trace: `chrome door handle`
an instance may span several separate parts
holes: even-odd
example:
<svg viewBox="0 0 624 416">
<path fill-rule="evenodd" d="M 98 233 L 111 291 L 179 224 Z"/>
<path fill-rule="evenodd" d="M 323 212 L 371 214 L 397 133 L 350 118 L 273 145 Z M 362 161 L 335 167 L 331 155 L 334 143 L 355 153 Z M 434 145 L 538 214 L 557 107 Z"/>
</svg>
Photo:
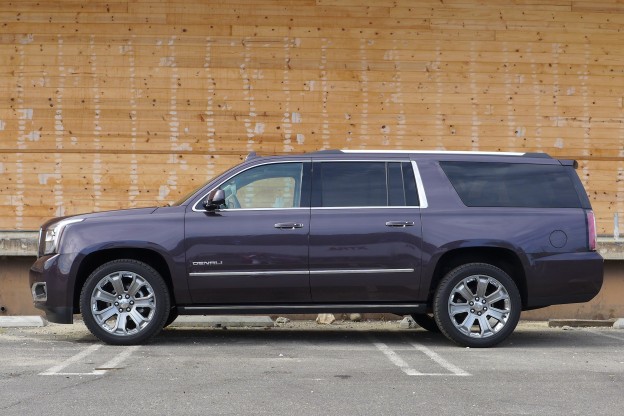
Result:
<svg viewBox="0 0 624 416">
<path fill-rule="evenodd" d="M 412 221 L 389 221 L 385 223 L 386 226 L 391 227 L 400 227 L 413 226 L 416 224 Z"/>
<path fill-rule="evenodd" d="M 277 223 L 273 226 L 276 228 L 281 229 L 290 229 L 303 228 L 303 224 L 299 223 Z"/>
</svg>

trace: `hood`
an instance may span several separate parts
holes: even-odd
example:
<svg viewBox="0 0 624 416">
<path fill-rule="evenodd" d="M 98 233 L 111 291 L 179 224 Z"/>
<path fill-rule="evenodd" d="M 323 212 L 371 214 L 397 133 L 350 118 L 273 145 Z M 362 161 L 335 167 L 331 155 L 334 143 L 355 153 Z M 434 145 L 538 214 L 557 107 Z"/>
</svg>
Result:
<svg viewBox="0 0 624 416">
<path fill-rule="evenodd" d="M 150 214 L 156 211 L 157 207 L 150 207 L 148 208 L 138 208 L 107 211 L 74 215 L 72 216 L 58 217 L 51 219 L 43 224 L 42 227 L 44 229 L 49 228 L 49 226 L 62 220 L 67 218 L 82 219 L 113 217 L 124 216 L 141 215 Z"/>
</svg>

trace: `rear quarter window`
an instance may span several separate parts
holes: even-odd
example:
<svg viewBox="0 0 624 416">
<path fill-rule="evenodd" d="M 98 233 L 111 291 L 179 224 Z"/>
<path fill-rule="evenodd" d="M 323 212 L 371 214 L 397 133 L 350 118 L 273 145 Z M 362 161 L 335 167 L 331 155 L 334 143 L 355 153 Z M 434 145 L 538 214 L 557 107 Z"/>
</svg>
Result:
<svg viewBox="0 0 624 416">
<path fill-rule="evenodd" d="M 456 162 L 439 162 L 442 168 L 464 204 L 470 207 L 516 207 L 539 208 L 578 208 L 582 206 L 568 168 L 558 165 L 543 165 L 512 163 Z"/>
</svg>

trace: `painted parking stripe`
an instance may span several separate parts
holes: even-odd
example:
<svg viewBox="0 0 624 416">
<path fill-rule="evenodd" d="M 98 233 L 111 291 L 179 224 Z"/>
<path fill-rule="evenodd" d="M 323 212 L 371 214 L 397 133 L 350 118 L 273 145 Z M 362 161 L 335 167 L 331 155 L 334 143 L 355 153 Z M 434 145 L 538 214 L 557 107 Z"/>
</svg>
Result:
<svg viewBox="0 0 624 416">
<path fill-rule="evenodd" d="M 374 340 L 373 341 L 373 345 L 387 357 L 389 361 L 401 369 L 406 374 L 410 376 L 471 376 L 471 374 L 456 366 L 443 358 L 432 350 L 421 344 L 413 343 L 409 343 L 413 348 L 425 355 L 437 364 L 447 370 L 447 372 L 435 373 L 423 373 L 413 368 L 401 357 L 393 350 L 384 343 Z"/>
<path fill-rule="evenodd" d="M 115 370 L 119 369 L 119 365 L 121 364 L 132 355 L 132 353 L 136 351 L 140 346 L 130 346 L 121 353 L 112 359 L 101 366 L 96 368 L 95 371 L 99 371 L 103 374 L 107 371 L 111 370 Z"/>
<path fill-rule="evenodd" d="M 67 376 L 105 375 L 108 371 L 119 369 L 119 365 L 129 358 L 140 346 L 129 346 L 113 358 L 102 365 L 97 367 L 91 372 L 63 372 L 64 369 L 73 364 L 77 363 L 99 349 L 102 345 L 93 345 L 55 366 L 39 374 L 40 375 L 48 376 L 52 375 Z"/>
<path fill-rule="evenodd" d="M 391 362 L 402 370 L 406 374 L 410 376 L 418 376 L 423 374 L 412 368 L 395 352 L 385 344 L 380 342 L 373 342 L 376 348 L 380 350 Z"/>
<path fill-rule="evenodd" d="M 43 372 L 38 375 L 57 375 L 61 371 L 70 365 L 75 363 L 90 355 L 101 347 L 101 345 L 92 345 L 71 357 L 67 359 L 61 363 L 48 369 L 44 372 Z"/>
<path fill-rule="evenodd" d="M 624 336 L 618 336 L 591 329 L 582 329 L 582 331 L 587 332 L 609 338 L 621 341 L 624 341 Z"/>
<path fill-rule="evenodd" d="M 471 374 L 456 366 L 443 358 L 438 354 L 432 350 L 421 344 L 411 343 L 412 346 L 419 351 L 422 352 L 439 365 L 441 366 L 451 373 L 457 376 L 470 376 Z"/>
</svg>

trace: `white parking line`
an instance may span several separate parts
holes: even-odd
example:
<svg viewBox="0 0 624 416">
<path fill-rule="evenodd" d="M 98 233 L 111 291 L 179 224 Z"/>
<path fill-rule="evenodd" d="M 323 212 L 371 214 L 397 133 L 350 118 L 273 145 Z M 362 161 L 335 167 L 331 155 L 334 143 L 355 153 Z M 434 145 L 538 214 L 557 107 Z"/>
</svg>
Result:
<svg viewBox="0 0 624 416">
<path fill-rule="evenodd" d="M 394 364 L 398 367 L 405 373 L 408 375 L 413 376 L 423 375 L 423 374 L 409 367 L 409 365 L 397 354 L 385 344 L 380 342 L 373 342 L 374 345 Z"/>
<path fill-rule="evenodd" d="M 423 373 L 410 367 L 408 363 L 393 350 L 384 343 L 373 340 L 373 345 L 385 355 L 391 362 L 402 370 L 406 374 L 410 376 L 471 376 L 471 374 L 449 362 L 433 351 L 423 345 L 414 343 L 410 343 L 411 346 L 418 351 L 423 353 L 433 361 L 449 372 L 441 373 Z"/>
<path fill-rule="evenodd" d="M 131 354 L 139 348 L 139 346 L 131 346 L 117 356 L 112 359 L 101 366 L 96 368 L 95 371 L 101 371 L 102 374 L 109 370 L 113 370 L 117 369 L 120 364 L 128 358 L 129 358 Z"/>
<path fill-rule="evenodd" d="M 598 335 L 609 338 L 614 339 L 621 341 L 624 341 L 624 337 L 619 337 L 615 335 L 609 334 L 604 333 L 596 330 L 588 329 L 583 329 L 584 332 L 588 332 L 593 334 Z"/>
<path fill-rule="evenodd" d="M 435 362 L 450 372 L 457 376 L 470 376 L 471 374 L 449 362 L 436 353 L 430 349 L 421 344 L 411 343 L 414 348 L 422 352 L 431 358 Z"/>
<path fill-rule="evenodd" d="M 129 358 L 131 354 L 139 348 L 139 346 L 130 346 L 113 358 L 102 365 L 94 369 L 94 371 L 86 373 L 72 372 L 61 372 L 66 368 L 72 364 L 76 363 L 88 356 L 99 349 L 102 345 L 93 345 L 57 365 L 52 367 L 45 371 L 38 374 L 43 376 L 56 375 L 64 376 L 87 375 L 104 375 L 110 370 L 118 369 L 118 366 L 124 361 Z"/>
<path fill-rule="evenodd" d="M 70 365 L 81 360 L 95 351 L 99 349 L 102 345 L 93 345 L 71 357 L 59 364 L 50 368 L 44 372 L 43 372 L 38 375 L 58 375 L 60 371 L 64 369 Z"/>
</svg>

